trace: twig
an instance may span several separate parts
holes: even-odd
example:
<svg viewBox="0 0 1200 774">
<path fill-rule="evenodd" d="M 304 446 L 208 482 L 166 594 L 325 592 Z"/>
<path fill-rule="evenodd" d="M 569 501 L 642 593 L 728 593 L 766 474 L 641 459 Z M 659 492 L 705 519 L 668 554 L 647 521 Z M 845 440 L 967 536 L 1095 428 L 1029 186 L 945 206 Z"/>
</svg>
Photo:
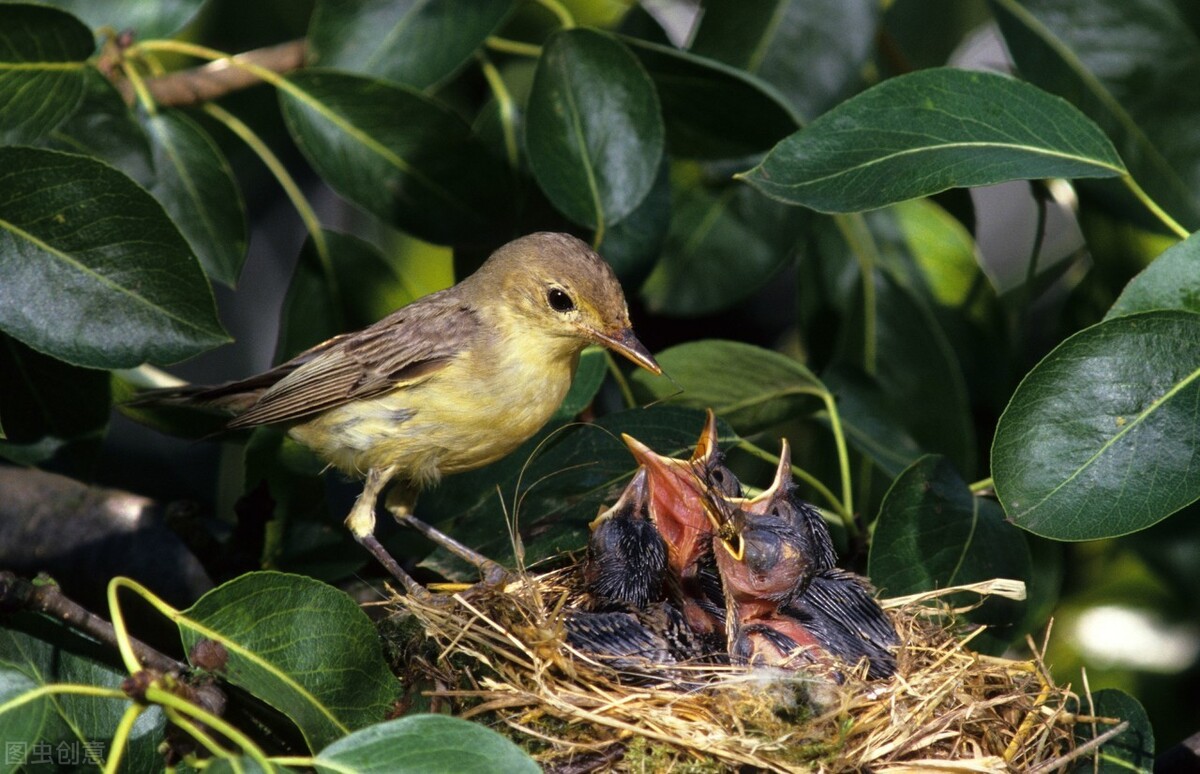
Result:
<svg viewBox="0 0 1200 774">
<path fill-rule="evenodd" d="M 35 583 L 7 571 L 0 571 L 0 612 L 27 610 L 44 614 L 115 649 L 118 645 L 112 624 L 87 610 L 65 596 L 58 585 L 50 581 Z M 131 637 L 130 642 L 139 662 L 144 666 L 164 673 L 183 674 L 189 669 L 186 665 Z"/>
<path fill-rule="evenodd" d="M 1128 720 L 1123 722 L 1077 747 L 1069 753 L 1046 762 L 1029 770 L 1029 774 L 1039 774 L 1052 771 L 1091 752 L 1127 730 L 1129 726 Z"/>
<path fill-rule="evenodd" d="M 145 80 L 146 88 L 156 104 L 163 107 L 187 107 L 214 100 L 227 94 L 259 84 L 262 80 L 244 68 L 231 66 L 228 60 L 218 60 L 198 67 L 174 72 Z M 232 58 L 278 73 L 285 73 L 299 68 L 304 64 L 306 55 L 306 40 L 302 38 L 283 43 L 241 53 Z M 133 105 L 136 100 L 133 85 L 126 79 L 118 79 L 113 82 L 127 103 Z"/>
</svg>

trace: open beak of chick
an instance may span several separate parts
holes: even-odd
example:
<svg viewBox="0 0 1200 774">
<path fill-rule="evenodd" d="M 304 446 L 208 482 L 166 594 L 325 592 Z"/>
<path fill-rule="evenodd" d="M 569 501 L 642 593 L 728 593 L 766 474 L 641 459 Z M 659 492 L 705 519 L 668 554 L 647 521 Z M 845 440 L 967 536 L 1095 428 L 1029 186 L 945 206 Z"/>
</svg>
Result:
<svg viewBox="0 0 1200 774">
<path fill-rule="evenodd" d="M 589 523 L 589 529 L 593 532 L 605 522 L 619 518 L 648 518 L 649 497 L 648 476 L 645 468 L 641 467 L 636 472 L 615 503 L 609 508 L 600 512 L 594 520 Z"/>
</svg>

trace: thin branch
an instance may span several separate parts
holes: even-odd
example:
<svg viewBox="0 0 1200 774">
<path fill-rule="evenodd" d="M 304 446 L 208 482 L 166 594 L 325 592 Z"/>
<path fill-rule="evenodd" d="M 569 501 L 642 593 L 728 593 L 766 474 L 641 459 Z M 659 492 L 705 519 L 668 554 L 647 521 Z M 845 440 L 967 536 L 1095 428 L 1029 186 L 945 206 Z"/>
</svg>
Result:
<svg viewBox="0 0 1200 774">
<path fill-rule="evenodd" d="M 145 79 L 145 87 L 155 103 L 163 107 L 186 107 L 212 101 L 228 94 L 263 82 L 261 78 L 245 67 L 233 65 L 228 59 L 220 59 L 195 68 L 177 71 L 158 77 Z M 232 57 L 240 65 L 249 65 L 276 73 L 285 73 L 304 66 L 306 53 L 306 39 L 297 39 L 289 42 L 245 52 Z M 133 86 L 127 79 L 115 80 L 115 85 L 127 103 L 132 105 L 136 97 Z"/>
<path fill-rule="evenodd" d="M 57 584 L 49 581 L 35 583 L 7 571 L 0 571 L 0 611 L 26 610 L 43 614 L 60 621 L 67 626 L 114 648 L 118 647 L 113 625 L 87 610 L 65 596 Z M 182 674 L 188 670 L 188 666 L 131 637 L 130 644 L 140 663 L 144 666 L 165 673 Z"/>
</svg>

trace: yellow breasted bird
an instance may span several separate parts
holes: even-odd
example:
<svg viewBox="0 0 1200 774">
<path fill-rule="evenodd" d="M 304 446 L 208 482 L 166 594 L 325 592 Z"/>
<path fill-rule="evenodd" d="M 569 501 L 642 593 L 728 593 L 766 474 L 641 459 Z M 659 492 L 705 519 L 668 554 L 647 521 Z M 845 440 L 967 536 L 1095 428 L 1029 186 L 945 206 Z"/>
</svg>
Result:
<svg viewBox="0 0 1200 774">
<path fill-rule="evenodd" d="M 360 331 L 337 336 L 260 375 L 214 387 L 193 386 L 146 392 L 137 402 L 216 407 L 233 412 L 230 430 L 268 424 L 284 424 L 292 437 L 347 474 L 365 477 L 365 487 L 345 522 L 357 540 L 401 581 L 407 577 L 374 537 L 376 499 L 390 482 L 399 482 L 386 503 L 398 519 L 408 514 L 419 489 L 437 482 L 442 475 L 475 469 L 505 456 L 540 429 L 557 408 L 571 385 L 581 350 L 590 343 L 601 344 L 657 374 L 661 369 L 632 331 L 622 289 L 610 266 L 583 242 L 567 234 L 543 232 L 521 237 L 496 250 L 476 272 L 449 289 L 425 296 Z"/>
</svg>

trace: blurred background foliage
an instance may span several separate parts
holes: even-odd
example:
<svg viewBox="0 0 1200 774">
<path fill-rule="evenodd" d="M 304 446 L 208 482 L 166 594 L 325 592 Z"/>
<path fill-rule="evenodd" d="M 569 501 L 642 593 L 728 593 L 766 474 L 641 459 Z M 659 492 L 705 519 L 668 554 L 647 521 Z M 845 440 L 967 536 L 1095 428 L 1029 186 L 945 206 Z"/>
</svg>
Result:
<svg viewBox="0 0 1200 774">
<path fill-rule="evenodd" d="M 58 8 L 0 5 L 0 61 L 25 64 L 88 61 L 98 67 L 45 71 L 29 103 L 10 102 L 1 121 L 0 274 L 0 456 L 160 501 L 177 535 L 81 561 L 113 528 L 111 519 L 78 520 L 79 541 L 31 528 L 9 507 L 0 566 L 51 571 L 72 594 L 91 600 L 107 573 L 173 587 L 143 560 L 164 551 L 199 560 L 208 577 L 177 592 L 180 603 L 243 572 L 267 566 L 338 583 L 374 572 L 338 523 L 355 491 L 275 430 L 199 443 L 218 427 L 204 417 L 110 410 L 167 363 L 183 379 L 210 383 L 244 376 L 466 275 L 498 244 L 531 230 L 568 230 L 593 243 L 622 277 L 636 329 L 674 381 L 627 373 L 600 353 L 585 354 L 574 391 L 552 425 L 506 461 L 450 480 L 422 500 L 418 512 L 498 559 L 513 557 L 504 518 L 518 517 L 527 562 L 583 547 L 587 522 L 633 470 L 614 433 L 629 432 L 661 451 L 685 451 L 707 406 L 718 410 L 734 470 L 753 486 L 767 483 L 781 436 L 790 439 L 805 495 L 826 512 L 844 561 L 891 594 L 1003 575 L 1028 582 L 1028 603 L 985 605 L 971 619 L 994 626 L 981 647 L 1000 653 L 1052 628 L 1046 659 L 1059 681 L 1125 689 L 1145 705 L 1160 751 L 1198 730 L 1193 698 L 1200 689 L 1200 524 L 1195 515 L 1196 391 L 1200 258 L 1187 234 L 1200 227 L 1199 15 L 1188 0 L 555 0 L 236 2 L 62 2 Z M 209 102 L 173 108 L 138 94 L 139 82 L 213 57 L 305 38 L 306 67 Z M 108 234 L 70 235 L 44 220 L 83 201 L 130 217 Z M 430 572 L 454 573 L 454 565 L 394 528 L 384 542 Z M 47 244 L 86 265 L 88 279 L 32 268 L 31 244 Z M 151 297 L 149 313 L 108 297 L 112 284 Z M 9 69 L 0 96 L 28 95 Z M 28 45 L 53 35 L 61 52 Z"/>
</svg>

